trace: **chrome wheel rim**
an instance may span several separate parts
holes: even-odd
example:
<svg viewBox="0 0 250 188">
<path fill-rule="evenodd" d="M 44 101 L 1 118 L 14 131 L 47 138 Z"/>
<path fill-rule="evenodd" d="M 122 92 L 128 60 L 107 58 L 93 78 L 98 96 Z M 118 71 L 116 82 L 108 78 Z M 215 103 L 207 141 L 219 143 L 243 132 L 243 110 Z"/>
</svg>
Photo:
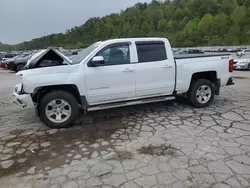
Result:
<svg viewBox="0 0 250 188">
<path fill-rule="evenodd" d="M 71 115 L 72 111 L 70 104 L 66 101 L 62 99 L 55 99 L 51 101 L 47 104 L 45 111 L 47 118 L 54 123 L 62 123 L 68 120 Z"/>
<path fill-rule="evenodd" d="M 196 93 L 196 98 L 198 102 L 203 104 L 207 103 L 210 99 L 212 94 L 211 88 L 207 85 L 203 85 L 199 87 Z"/>
</svg>

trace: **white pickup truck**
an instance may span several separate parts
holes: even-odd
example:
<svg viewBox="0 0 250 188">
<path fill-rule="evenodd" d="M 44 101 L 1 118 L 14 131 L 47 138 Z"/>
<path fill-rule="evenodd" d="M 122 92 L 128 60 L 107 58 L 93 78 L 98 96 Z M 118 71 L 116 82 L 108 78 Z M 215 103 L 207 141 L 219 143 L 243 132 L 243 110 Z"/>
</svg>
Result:
<svg viewBox="0 0 250 188">
<path fill-rule="evenodd" d="M 205 54 L 199 55 L 174 57 L 169 41 L 164 38 L 132 38 L 130 39 L 115 39 L 102 42 L 98 42 L 90 46 L 71 59 L 73 63 L 69 64 L 63 64 L 59 66 L 42 67 L 36 66 L 32 69 L 22 71 L 16 74 L 22 76 L 22 83 L 15 86 L 15 90 L 13 94 L 16 102 L 23 106 L 28 106 L 35 107 L 42 122 L 52 128 L 61 128 L 70 126 L 77 118 L 81 108 L 86 112 L 110 108 L 162 101 L 171 100 L 178 96 L 185 96 L 194 107 L 205 107 L 209 105 L 214 98 L 215 95 L 219 95 L 220 87 L 233 84 L 231 76 L 234 66 L 233 61 L 229 54 L 219 55 L 209 55 Z"/>
</svg>

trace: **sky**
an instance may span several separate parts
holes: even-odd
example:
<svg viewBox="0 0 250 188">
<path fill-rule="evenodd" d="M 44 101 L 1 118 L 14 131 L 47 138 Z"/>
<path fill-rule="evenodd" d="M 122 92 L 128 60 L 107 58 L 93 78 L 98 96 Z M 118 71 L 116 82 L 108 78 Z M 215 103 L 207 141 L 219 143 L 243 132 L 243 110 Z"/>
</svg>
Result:
<svg viewBox="0 0 250 188">
<path fill-rule="evenodd" d="M 36 38 L 54 33 L 64 33 L 67 29 L 84 24 L 90 17 L 97 17 L 104 16 L 111 13 L 117 13 L 126 8 L 132 6 L 138 2 L 145 2 L 149 3 L 152 0 L 0 0 L 0 42 L 7 44 L 15 44 L 30 40 Z"/>
</svg>

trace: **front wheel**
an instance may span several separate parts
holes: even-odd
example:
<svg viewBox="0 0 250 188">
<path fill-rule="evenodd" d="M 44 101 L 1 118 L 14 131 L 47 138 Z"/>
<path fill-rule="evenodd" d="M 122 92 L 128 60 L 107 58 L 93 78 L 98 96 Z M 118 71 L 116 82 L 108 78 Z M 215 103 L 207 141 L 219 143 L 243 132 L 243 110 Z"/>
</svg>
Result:
<svg viewBox="0 0 250 188">
<path fill-rule="evenodd" d="M 18 72 L 22 70 L 24 70 L 25 65 L 23 64 L 19 64 L 16 69 L 16 72 Z"/>
<path fill-rule="evenodd" d="M 39 107 L 39 112 L 41 121 L 46 125 L 51 128 L 65 128 L 71 126 L 78 116 L 79 114 L 80 108 L 79 110 L 79 105 L 76 99 L 72 94 L 65 91 L 60 90 L 56 90 L 48 93 L 41 99 Z"/>
<path fill-rule="evenodd" d="M 208 80 L 204 79 L 201 79 L 194 81 L 191 85 L 188 95 L 189 100 L 193 106 L 199 108 L 206 107 L 213 101 L 215 94 L 215 88 L 212 82 Z"/>
</svg>

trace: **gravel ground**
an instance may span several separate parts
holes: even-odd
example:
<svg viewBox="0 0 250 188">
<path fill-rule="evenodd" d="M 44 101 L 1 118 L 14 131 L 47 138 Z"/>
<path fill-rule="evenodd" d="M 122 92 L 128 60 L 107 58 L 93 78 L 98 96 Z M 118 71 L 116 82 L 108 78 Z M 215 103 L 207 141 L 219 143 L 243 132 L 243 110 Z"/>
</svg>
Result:
<svg viewBox="0 0 250 188">
<path fill-rule="evenodd" d="M 80 118 L 78 124 L 68 129 L 54 130 L 49 129 L 40 122 L 32 109 L 23 109 L 13 104 L 10 95 L 15 84 L 19 83 L 20 77 L 5 70 L 0 70 L 0 187 L 6 188 L 11 187 L 20 188 L 43 187 L 59 188 L 96 187 L 104 188 L 115 187 L 129 188 L 140 187 L 171 187 L 175 188 L 182 187 L 214 187 L 218 188 L 237 187 L 250 187 L 250 72 L 238 71 L 234 73 L 236 85 L 224 88 L 210 107 L 203 109 L 195 109 L 182 102 L 171 102 L 150 104 L 109 110 L 90 113 Z"/>
</svg>

